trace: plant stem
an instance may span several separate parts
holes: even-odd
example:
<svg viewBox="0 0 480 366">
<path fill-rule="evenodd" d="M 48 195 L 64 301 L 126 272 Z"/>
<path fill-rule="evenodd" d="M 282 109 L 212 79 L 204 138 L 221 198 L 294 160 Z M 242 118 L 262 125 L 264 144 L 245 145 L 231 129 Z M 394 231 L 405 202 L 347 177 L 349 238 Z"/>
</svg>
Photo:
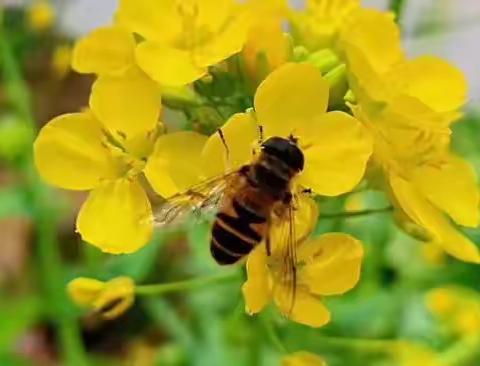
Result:
<svg viewBox="0 0 480 366">
<path fill-rule="evenodd" d="M 405 10 L 406 1 L 404 0 L 390 0 L 389 9 L 395 14 L 395 18 L 398 24 L 399 23 L 403 14 L 404 8 Z"/>
<path fill-rule="evenodd" d="M 26 178 L 26 189 L 32 201 L 33 207 L 33 217 L 37 233 L 37 245 L 41 285 L 45 291 L 46 299 L 44 304 L 51 321 L 56 325 L 62 352 L 65 364 L 82 366 L 87 365 L 86 358 L 76 320 L 70 317 L 64 307 L 67 301 L 63 285 L 63 270 L 58 250 L 58 244 L 56 236 L 56 227 L 57 223 L 55 209 L 51 203 L 48 190 L 40 181 L 34 169 L 31 149 L 25 153 L 21 168 Z M 8 41 L 10 39 L 1 22 L 0 27 L 0 53 L 3 71 L 2 77 L 5 83 L 8 97 L 13 108 L 32 132 L 33 137 L 36 126 L 31 107 L 31 99 L 28 87 L 23 78 L 18 62 Z M 0 14 L 1 19 L 4 14 Z"/>
<path fill-rule="evenodd" d="M 480 334 L 473 334 L 475 335 L 468 336 L 464 338 L 459 341 L 438 356 L 439 365 L 444 366 L 458 366 L 476 363 L 476 361 L 480 355 Z"/>
<path fill-rule="evenodd" d="M 394 340 L 367 339 L 355 338 L 331 337 L 327 336 L 323 336 L 315 339 L 319 344 L 327 350 L 343 350 L 347 349 L 352 350 L 357 350 L 360 352 L 387 352 L 389 351 L 398 344 L 398 341 Z"/>
<path fill-rule="evenodd" d="M 320 214 L 320 218 L 323 219 L 347 218 L 358 217 L 374 214 L 378 214 L 385 213 L 389 212 L 393 210 L 393 207 L 389 206 L 384 208 L 378 209 L 373 209 L 357 211 L 346 212 L 334 213 L 326 213 Z"/>
<path fill-rule="evenodd" d="M 240 275 L 237 273 L 225 274 L 208 276 L 181 281 L 160 284 L 142 285 L 136 286 L 136 294 L 139 296 L 153 296 L 167 293 L 176 292 L 187 290 L 193 290 L 205 287 L 209 285 L 225 282 L 228 282 L 240 279 Z"/>
<path fill-rule="evenodd" d="M 272 344 L 276 349 L 279 352 L 285 354 L 289 352 L 280 338 L 272 322 L 271 318 L 261 314 L 260 316 L 260 320 Z"/>
</svg>

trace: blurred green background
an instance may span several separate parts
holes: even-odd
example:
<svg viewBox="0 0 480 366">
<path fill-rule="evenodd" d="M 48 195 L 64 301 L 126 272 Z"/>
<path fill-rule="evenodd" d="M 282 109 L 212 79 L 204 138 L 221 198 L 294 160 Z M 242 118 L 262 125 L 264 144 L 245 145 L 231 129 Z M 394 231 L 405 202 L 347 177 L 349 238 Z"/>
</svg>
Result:
<svg viewBox="0 0 480 366">
<path fill-rule="evenodd" d="M 69 67 L 71 46 L 77 36 L 98 21 L 91 11 L 99 7 L 99 13 L 108 13 L 108 6 L 73 0 L 54 3 L 50 10 L 38 8 L 38 4 L 2 0 L 0 15 L 0 365 L 119 365 L 154 366 L 279 365 L 284 355 L 301 349 L 323 356 L 331 366 L 409 366 L 438 365 L 479 366 L 480 359 L 480 268 L 448 258 L 435 248 L 415 241 L 396 229 L 388 212 L 345 219 L 334 216 L 321 220 L 316 232 L 342 231 L 354 234 L 366 244 L 366 258 L 360 285 L 347 295 L 325 300 L 333 314 L 333 322 L 318 331 L 288 322 L 271 309 L 254 318 L 245 314 L 240 280 L 154 297 L 137 298 L 133 308 L 116 320 L 106 321 L 73 305 L 66 295 L 65 285 L 78 275 L 106 280 L 121 275 L 131 276 L 137 283 L 160 283 L 225 272 L 210 257 L 208 247 L 208 222 L 190 226 L 183 231 L 158 234 L 151 244 L 134 255 L 109 256 L 82 242 L 74 231 L 74 219 L 84 196 L 47 187 L 38 178 L 32 164 L 32 142 L 39 128 L 55 115 L 79 110 L 86 105 L 92 78 L 73 73 Z M 455 125 L 454 149 L 480 169 L 480 115 L 478 111 L 480 50 L 471 48 L 480 35 L 480 7 L 477 1 L 411 0 L 404 9 L 402 21 L 407 44 L 412 55 L 420 50 L 449 56 L 463 67 L 472 83 L 471 102 L 463 120 Z M 383 196 L 373 191 L 333 199 L 321 207 L 324 212 L 381 208 L 387 204 Z M 480 245 L 480 230 L 468 230 L 467 234 Z M 71 11 L 78 13 L 77 26 L 65 27 L 65 22 L 72 21 Z"/>
</svg>

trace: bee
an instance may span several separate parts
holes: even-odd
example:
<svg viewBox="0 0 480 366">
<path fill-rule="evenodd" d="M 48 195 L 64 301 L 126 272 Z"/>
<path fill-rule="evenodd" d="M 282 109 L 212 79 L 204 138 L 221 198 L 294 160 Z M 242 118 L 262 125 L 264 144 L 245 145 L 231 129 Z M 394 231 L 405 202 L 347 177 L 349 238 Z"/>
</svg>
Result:
<svg viewBox="0 0 480 366">
<path fill-rule="evenodd" d="M 221 265 L 230 265 L 238 262 L 249 254 L 260 242 L 265 241 L 267 255 L 270 255 L 272 244 L 281 246 L 285 264 L 285 280 L 294 288 L 296 279 L 295 256 L 294 207 L 293 203 L 295 196 L 291 189 L 294 178 L 304 169 L 304 156 L 294 136 L 288 138 L 272 137 L 260 143 L 260 150 L 252 163 L 243 166 L 239 169 L 205 181 L 169 198 L 154 214 L 156 223 L 160 225 L 170 224 L 179 220 L 191 213 L 203 213 L 214 210 L 216 215 L 211 229 L 210 250 L 216 262 Z M 273 228 L 281 230 L 281 243 L 271 243 L 271 234 Z M 223 133 L 219 130 L 220 136 L 228 154 L 228 148 Z"/>
</svg>

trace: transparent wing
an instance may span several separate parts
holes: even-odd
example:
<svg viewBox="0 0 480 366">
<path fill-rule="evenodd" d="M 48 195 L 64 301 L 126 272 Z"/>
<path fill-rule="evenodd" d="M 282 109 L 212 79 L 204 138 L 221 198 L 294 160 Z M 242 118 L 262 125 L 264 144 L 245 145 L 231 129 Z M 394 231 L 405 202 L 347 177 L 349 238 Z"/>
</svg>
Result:
<svg viewBox="0 0 480 366">
<path fill-rule="evenodd" d="M 274 252 L 275 256 L 279 256 L 281 261 L 281 267 L 280 288 L 273 291 L 280 290 L 282 293 L 278 295 L 283 298 L 288 305 L 287 314 L 291 313 L 295 303 L 297 284 L 297 263 L 296 248 L 297 246 L 295 228 L 295 208 L 291 201 L 287 203 L 280 203 L 273 211 L 270 220 L 270 228 L 269 233 L 266 239 L 267 254 Z"/>
<path fill-rule="evenodd" d="M 153 209 L 154 223 L 155 226 L 173 225 L 181 223 L 193 215 L 197 216 L 210 214 L 216 211 L 218 205 L 226 193 L 231 191 L 232 185 L 238 175 L 238 171 L 234 171 L 223 175 L 211 178 L 191 187 L 184 192 L 175 195 L 169 198 L 163 203 Z"/>
</svg>

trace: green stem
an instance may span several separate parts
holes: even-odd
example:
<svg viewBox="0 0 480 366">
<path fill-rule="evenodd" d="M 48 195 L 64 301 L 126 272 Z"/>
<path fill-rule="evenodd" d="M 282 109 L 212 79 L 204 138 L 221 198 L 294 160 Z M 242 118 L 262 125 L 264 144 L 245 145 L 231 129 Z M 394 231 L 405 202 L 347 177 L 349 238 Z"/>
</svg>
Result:
<svg viewBox="0 0 480 366">
<path fill-rule="evenodd" d="M 398 24 L 399 23 L 400 23 L 403 12 L 405 8 L 406 2 L 405 0 L 390 0 L 389 9 L 395 14 L 395 18 Z"/>
<path fill-rule="evenodd" d="M 45 306 L 51 321 L 55 323 L 58 333 L 65 364 L 82 366 L 87 364 L 85 354 L 76 320 L 70 317 L 64 307 L 67 301 L 63 285 L 63 270 L 58 250 L 58 244 L 56 236 L 56 213 L 50 202 L 49 192 L 39 179 L 34 169 L 32 155 L 32 151 L 26 151 L 21 168 L 26 178 L 26 190 L 31 196 L 33 207 L 33 213 L 37 234 L 37 243 L 40 277 L 46 296 Z M 9 36 L 0 22 L 0 53 L 3 71 L 2 77 L 5 83 L 8 97 L 12 106 L 27 126 L 31 129 L 32 133 L 37 129 L 31 108 L 31 99 L 28 87 L 24 80 L 17 60 L 9 42 Z M 0 14 L 0 21 L 4 15 Z"/>
<path fill-rule="evenodd" d="M 319 345 L 328 350 L 346 350 L 344 349 L 355 350 L 361 352 L 382 352 L 389 351 L 398 344 L 398 341 L 394 340 L 367 339 L 355 338 L 331 337 L 323 336 L 315 339 Z"/>
<path fill-rule="evenodd" d="M 160 284 L 142 285 L 136 286 L 136 294 L 139 296 L 153 296 L 167 293 L 199 289 L 214 284 L 233 281 L 240 279 L 239 273 L 228 273 L 230 274 L 215 275 L 175 282 Z"/>
<path fill-rule="evenodd" d="M 280 338 L 278 334 L 270 317 L 266 317 L 265 315 L 261 314 L 260 316 L 260 320 L 270 341 L 275 348 L 276 348 L 278 352 L 284 354 L 288 353 L 288 351 L 286 347 Z"/>
<path fill-rule="evenodd" d="M 480 334 L 476 334 L 474 335 L 465 337 L 459 341 L 438 356 L 439 365 L 444 366 L 458 366 L 472 364 L 477 360 L 480 355 Z"/>
<path fill-rule="evenodd" d="M 347 218 L 358 217 L 365 216 L 373 214 L 378 214 L 385 213 L 389 212 L 393 210 L 393 207 L 389 206 L 384 208 L 378 209 L 373 209 L 357 211 L 346 212 L 334 213 L 323 213 L 320 215 L 321 219 L 326 219 Z"/>
</svg>

